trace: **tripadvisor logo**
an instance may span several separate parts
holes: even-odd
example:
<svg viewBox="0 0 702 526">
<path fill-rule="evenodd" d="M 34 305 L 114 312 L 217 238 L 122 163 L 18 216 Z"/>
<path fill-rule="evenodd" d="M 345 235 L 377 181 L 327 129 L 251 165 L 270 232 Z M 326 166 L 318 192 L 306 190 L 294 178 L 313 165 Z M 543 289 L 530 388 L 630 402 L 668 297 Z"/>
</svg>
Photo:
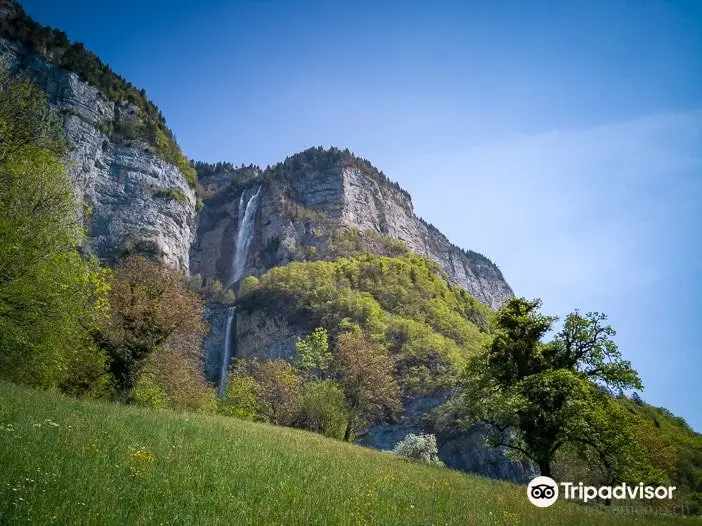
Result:
<svg viewBox="0 0 702 526">
<path fill-rule="evenodd" d="M 615 486 L 603 486 L 599 487 L 585 486 L 581 483 L 576 484 L 569 482 L 559 483 L 563 491 L 563 497 L 567 500 L 576 499 L 585 502 L 591 501 L 597 498 L 604 499 L 672 499 L 675 486 L 646 486 L 642 483 L 631 487 L 625 483 Z M 550 507 L 559 497 L 559 484 L 549 477 L 540 476 L 531 480 L 527 487 L 527 496 L 531 503 L 538 507 Z"/>
<path fill-rule="evenodd" d="M 527 496 L 531 503 L 538 507 L 547 507 L 552 505 L 557 500 L 559 493 L 558 485 L 554 480 L 549 477 L 544 476 L 540 476 L 531 480 L 527 487 Z"/>
</svg>

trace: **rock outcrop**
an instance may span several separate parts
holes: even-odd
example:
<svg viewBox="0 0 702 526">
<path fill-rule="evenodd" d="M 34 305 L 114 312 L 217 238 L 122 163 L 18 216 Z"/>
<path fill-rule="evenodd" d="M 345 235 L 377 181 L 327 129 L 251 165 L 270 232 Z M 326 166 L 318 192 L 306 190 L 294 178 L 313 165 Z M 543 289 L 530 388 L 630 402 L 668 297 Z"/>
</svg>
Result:
<svg viewBox="0 0 702 526">
<path fill-rule="evenodd" d="M 439 230 L 414 215 L 410 196 L 387 179 L 368 163 L 340 150 L 325 151 L 314 149 L 294 156 L 265 172 L 252 168 L 212 175 L 202 181 L 208 190 L 195 244 L 191 253 L 193 272 L 218 279 L 226 284 L 230 272 L 241 206 L 259 185 L 263 187 L 251 251 L 244 274 L 259 274 L 274 266 L 316 257 L 324 247 L 323 240 L 330 230 L 351 227 L 403 242 L 411 251 L 437 262 L 451 282 L 462 287 L 494 310 L 513 294 L 496 265 L 482 255 L 455 247 Z M 306 163 L 303 159 L 315 154 L 325 157 L 325 163 Z"/>
<path fill-rule="evenodd" d="M 195 233 L 196 219 L 196 201 L 194 193 L 177 167 L 162 160 L 146 142 L 128 139 L 115 130 L 124 129 L 135 116 L 135 108 L 128 102 L 112 102 L 99 90 L 74 74 L 46 61 L 17 42 L 0 39 L 0 72 L 30 78 L 45 91 L 49 102 L 63 117 L 65 135 L 69 143 L 68 161 L 75 193 L 82 198 L 82 205 L 77 212 L 81 216 L 88 235 L 88 245 L 97 256 L 107 262 L 128 251 L 137 251 L 150 256 L 170 266 L 187 270 L 189 266 L 189 248 Z"/>
</svg>

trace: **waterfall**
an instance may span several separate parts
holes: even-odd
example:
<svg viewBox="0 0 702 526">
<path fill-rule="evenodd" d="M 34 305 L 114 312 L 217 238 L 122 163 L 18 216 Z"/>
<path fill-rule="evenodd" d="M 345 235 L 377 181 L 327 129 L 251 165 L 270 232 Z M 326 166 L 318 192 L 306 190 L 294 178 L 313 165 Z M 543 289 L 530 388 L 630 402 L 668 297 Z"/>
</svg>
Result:
<svg viewBox="0 0 702 526">
<path fill-rule="evenodd" d="M 232 306 L 227 309 L 226 314 L 227 315 L 226 319 L 224 345 L 222 352 L 222 357 L 218 390 L 220 398 L 224 396 L 225 392 L 228 374 L 229 362 L 231 357 L 231 353 L 233 345 L 234 333 L 236 330 L 236 326 L 235 322 L 236 318 L 236 306 Z"/>
<path fill-rule="evenodd" d="M 249 247 L 252 240 L 255 214 L 258 204 L 261 187 L 260 185 L 255 194 L 248 200 L 242 216 L 243 203 L 244 199 L 243 193 L 240 199 L 239 216 L 239 221 L 235 252 L 232 265 L 232 275 L 228 287 L 230 287 L 240 279 L 244 271 Z"/>
</svg>

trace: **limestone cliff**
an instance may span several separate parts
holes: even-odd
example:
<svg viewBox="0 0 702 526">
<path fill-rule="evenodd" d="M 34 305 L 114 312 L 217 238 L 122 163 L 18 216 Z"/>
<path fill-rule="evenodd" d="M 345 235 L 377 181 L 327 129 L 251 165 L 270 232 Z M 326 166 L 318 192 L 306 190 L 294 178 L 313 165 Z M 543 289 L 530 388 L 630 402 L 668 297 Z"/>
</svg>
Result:
<svg viewBox="0 0 702 526">
<path fill-rule="evenodd" d="M 143 121 L 139 108 L 130 100 L 111 100 L 99 89 L 72 72 L 60 67 L 17 41 L 0 38 L 0 74 L 8 74 L 31 79 L 46 92 L 49 103 L 63 118 L 65 136 L 69 143 L 68 163 L 75 192 L 82 200 L 78 213 L 82 217 L 88 236 L 87 246 L 99 257 L 108 263 L 126 251 L 138 251 L 153 257 L 171 266 L 187 270 L 189 266 L 189 248 L 195 232 L 196 200 L 194 191 L 186 181 L 180 169 L 162 158 L 148 142 L 129 133 Z M 0 0 L 0 21 L 5 35 L 17 32 L 17 24 L 34 24 L 13 1 Z M 44 34 L 51 34 L 51 30 L 44 28 Z"/>
<path fill-rule="evenodd" d="M 264 172 L 254 168 L 210 175 L 201 181 L 208 191 L 191 260 L 193 272 L 219 279 L 224 283 L 228 281 L 241 207 L 256 187 L 262 186 L 262 196 L 253 243 L 244 274 L 261 273 L 269 268 L 295 260 L 317 259 L 328 246 L 329 232 L 336 229 L 353 228 L 404 243 L 409 250 L 436 261 L 444 271 L 449 281 L 460 286 L 495 310 L 512 292 L 496 265 L 482 255 L 454 246 L 439 230 L 414 215 L 410 196 L 366 161 L 357 158 L 347 151 L 312 149 L 292 157 Z"/>
</svg>

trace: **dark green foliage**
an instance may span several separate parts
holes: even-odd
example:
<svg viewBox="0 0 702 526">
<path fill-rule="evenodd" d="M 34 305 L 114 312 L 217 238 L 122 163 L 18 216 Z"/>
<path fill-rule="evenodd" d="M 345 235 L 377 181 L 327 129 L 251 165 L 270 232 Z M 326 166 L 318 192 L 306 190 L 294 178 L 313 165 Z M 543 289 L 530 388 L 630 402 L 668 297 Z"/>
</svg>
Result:
<svg viewBox="0 0 702 526">
<path fill-rule="evenodd" d="M 130 256 L 119 263 L 110 284 L 111 288 L 109 297 L 112 315 L 92 336 L 108 357 L 108 369 L 114 380 L 117 400 L 128 401 L 149 358 L 157 351 L 163 351 L 163 357 L 168 356 L 164 349 L 177 353 L 172 358 L 173 370 L 184 370 L 183 362 L 198 363 L 201 358 L 204 327 L 202 316 L 202 302 L 199 296 L 190 290 L 182 275 L 177 271 L 163 267 L 140 256 Z"/>
<path fill-rule="evenodd" d="M 519 452 L 538 464 L 542 475 L 550 476 L 555 455 L 562 447 L 571 447 L 585 453 L 591 453 L 604 468 L 611 479 L 607 482 L 633 481 L 639 478 L 661 480 L 661 472 L 652 468 L 636 445 L 634 427 L 630 415 L 619 406 L 603 387 L 628 388 L 641 388 L 640 379 L 629 363 L 621 359 L 620 353 L 611 338 L 615 332 L 606 322 L 606 316 L 595 312 L 581 315 L 576 311 L 565 318 L 562 330 L 548 343 L 542 342 L 556 318 L 539 313 L 540 301 L 514 297 L 498 312 L 494 339 L 484 352 L 471 358 L 466 372 L 462 397 L 466 412 L 464 424 L 485 423 L 492 428 L 494 442 Z"/>
<path fill-rule="evenodd" d="M 202 161 L 192 161 L 191 163 L 197 173 L 199 179 L 204 179 L 212 175 L 222 173 L 232 173 L 238 171 L 244 172 L 245 171 L 253 171 L 258 170 L 258 167 L 252 164 L 245 166 L 242 162 L 242 165 L 238 167 L 234 166 L 231 162 L 222 162 L 210 163 Z"/>
<path fill-rule="evenodd" d="M 161 112 L 147 97 L 145 91 L 138 89 L 122 77 L 116 74 L 93 53 L 85 48 L 81 42 L 71 43 L 64 32 L 38 24 L 26 14 L 17 3 L 14 7 L 15 16 L 6 18 L 0 22 L 0 37 L 20 42 L 30 51 L 57 65 L 78 75 L 84 80 L 97 88 L 111 101 L 126 101 L 136 106 L 142 115 L 140 123 L 133 124 L 130 128 L 121 130 L 127 137 L 133 139 L 140 138 L 146 140 L 155 146 L 157 151 L 165 160 L 174 164 L 179 168 L 190 185 L 194 187 L 197 181 L 195 170 L 184 157 L 178 146 L 173 132 L 168 128 Z"/>
</svg>

